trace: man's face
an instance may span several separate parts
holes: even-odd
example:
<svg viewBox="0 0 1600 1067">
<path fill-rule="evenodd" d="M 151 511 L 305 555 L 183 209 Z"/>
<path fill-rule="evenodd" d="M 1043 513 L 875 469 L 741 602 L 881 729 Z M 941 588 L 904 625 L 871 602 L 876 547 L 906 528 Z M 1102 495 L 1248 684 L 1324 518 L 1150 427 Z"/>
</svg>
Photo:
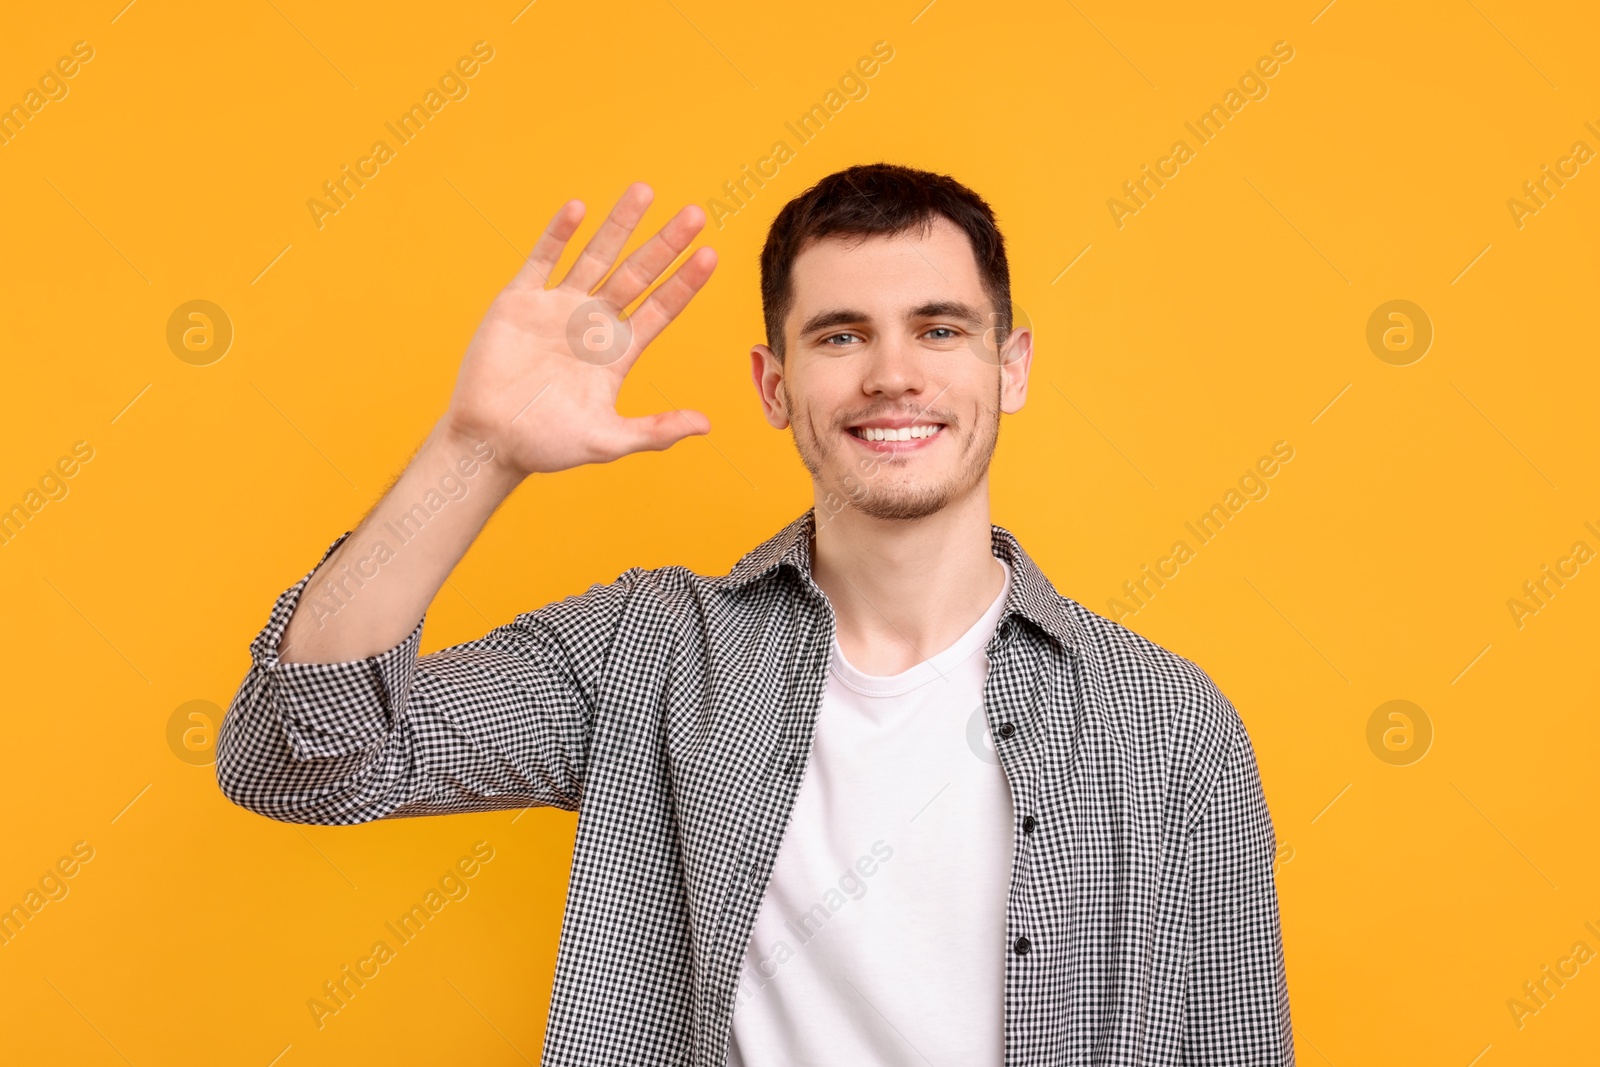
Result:
<svg viewBox="0 0 1600 1067">
<path fill-rule="evenodd" d="M 1017 412 L 1025 399 L 1032 336 L 1019 328 L 997 349 L 996 311 L 983 290 L 969 239 L 957 225 L 938 215 L 929 233 L 867 238 L 831 238 L 810 244 L 797 256 L 792 273 L 795 300 L 785 324 L 787 354 L 782 364 L 765 344 L 752 348 L 752 371 L 769 422 L 777 428 L 792 427 L 796 446 L 814 481 L 819 524 L 847 506 L 878 519 L 909 520 L 928 516 L 986 486 L 987 468 L 997 440 L 1000 412 Z"/>
</svg>

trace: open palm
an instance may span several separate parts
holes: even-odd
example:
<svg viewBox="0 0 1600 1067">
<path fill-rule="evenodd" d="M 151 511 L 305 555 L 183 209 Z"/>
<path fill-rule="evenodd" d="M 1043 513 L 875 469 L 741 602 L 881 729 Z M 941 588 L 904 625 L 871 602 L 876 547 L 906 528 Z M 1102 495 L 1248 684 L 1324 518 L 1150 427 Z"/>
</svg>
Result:
<svg viewBox="0 0 1600 1067">
<path fill-rule="evenodd" d="M 568 201 L 557 213 L 514 279 L 495 298 L 467 348 L 445 419 L 452 433 L 493 444 L 498 460 L 523 473 L 559 471 L 587 463 L 606 462 L 637 451 L 666 449 L 684 437 L 709 432 L 709 419 L 697 410 L 669 411 L 642 417 L 623 417 L 615 409 L 622 381 L 645 347 L 685 308 L 714 270 L 717 254 L 707 246 L 697 250 L 625 320 L 621 312 L 662 275 L 705 224 L 704 211 L 692 205 L 684 208 L 606 277 L 654 195 L 647 184 L 635 182 L 627 189 L 559 284 L 546 289 L 550 275 L 585 214 L 582 201 Z"/>
</svg>

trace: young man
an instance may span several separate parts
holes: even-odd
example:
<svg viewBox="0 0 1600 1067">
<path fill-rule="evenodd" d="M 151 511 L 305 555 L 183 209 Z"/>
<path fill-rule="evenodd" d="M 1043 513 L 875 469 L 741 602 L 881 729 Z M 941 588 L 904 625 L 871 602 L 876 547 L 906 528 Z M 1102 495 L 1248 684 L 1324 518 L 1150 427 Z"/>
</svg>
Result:
<svg viewBox="0 0 1600 1067">
<path fill-rule="evenodd" d="M 619 315 L 679 257 L 705 222 L 688 206 L 608 275 L 652 195 L 631 185 L 560 283 L 546 286 L 584 206 L 566 203 L 470 341 L 448 409 L 386 497 L 276 603 L 218 737 L 218 782 L 231 801 L 277 820 L 327 824 L 550 804 L 580 814 L 542 1063 L 607 1065 L 1282 1065 L 1294 1062 L 1273 870 L 1275 839 L 1249 738 L 1237 712 L 1199 667 L 1058 594 L 1009 531 L 990 523 L 987 472 L 1002 415 L 1022 408 L 1032 356 L 1029 331 L 1013 330 L 1005 247 L 987 203 L 951 178 L 883 163 L 831 174 L 781 210 L 760 260 L 768 344 L 752 348 L 752 373 L 767 422 L 789 430 L 814 483 L 814 506 L 719 577 L 640 567 L 459 645 L 418 658 L 425 609 L 496 507 L 528 476 L 663 448 L 710 425 L 694 410 L 623 419 L 614 404 L 627 369 L 711 276 L 715 253 L 699 248 L 625 320 Z"/>
</svg>

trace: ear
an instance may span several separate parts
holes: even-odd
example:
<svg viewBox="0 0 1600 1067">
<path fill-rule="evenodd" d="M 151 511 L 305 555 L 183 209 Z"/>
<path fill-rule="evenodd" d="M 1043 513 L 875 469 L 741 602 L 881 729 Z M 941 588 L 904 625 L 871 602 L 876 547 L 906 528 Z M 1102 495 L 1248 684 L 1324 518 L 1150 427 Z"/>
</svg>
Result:
<svg viewBox="0 0 1600 1067">
<path fill-rule="evenodd" d="M 779 430 L 787 428 L 789 424 L 788 414 L 779 387 L 784 378 L 783 364 L 766 344 L 756 344 L 751 351 L 752 377 L 763 407 L 763 413 L 770 425 Z"/>
<path fill-rule="evenodd" d="M 1026 398 L 1029 372 L 1031 365 L 1031 329 L 1021 328 L 1012 331 L 1000 355 L 1001 391 L 1001 410 L 1007 414 L 1014 414 L 1022 408 Z"/>
</svg>

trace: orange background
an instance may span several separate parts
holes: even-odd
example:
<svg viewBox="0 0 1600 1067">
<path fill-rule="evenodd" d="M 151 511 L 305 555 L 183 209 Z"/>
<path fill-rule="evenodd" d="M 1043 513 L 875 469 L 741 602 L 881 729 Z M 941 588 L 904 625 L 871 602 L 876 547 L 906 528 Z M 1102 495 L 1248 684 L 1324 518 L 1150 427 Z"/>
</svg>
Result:
<svg viewBox="0 0 1600 1067">
<path fill-rule="evenodd" d="M 689 405 L 710 413 L 715 432 L 662 453 L 530 481 L 497 516 L 431 608 L 424 651 L 455 643 L 638 563 L 720 571 L 807 506 L 810 486 L 787 438 L 764 425 L 749 383 L 747 350 L 763 338 L 755 260 L 772 214 L 822 174 L 880 158 L 952 174 L 991 200 L 1009 240 L 1015 300 L 1037 330 L 1031 401 L 1002 427 L 993 508 L 1065 592 L 1100 613 L 1280 439 L 1295 455 L 1127 624 L 1207 668 L 1249 724 L 1281 843 L 1278 878 L 1300 1063 L 1559 1064 L 1594 1056 L 1600 966 L 1590 961 L 1519 1025 L 1507 1002 L 1582 943 L 1599 953 L 1600 869 L 1594 849 L 1598 566 L 1590 561 L 1520 627 L 1506 603 L 1580 542 L 1600 550 L 1594 329 L 1600 166 L 1591 161 L 1521 226 L 1506 203 L 1581 140 L 1600 151 L 1595 11 L 1577 3 L 1117 5 L 805 4 L 779 9 L 732 3 L 330 5 L 288 0 L 227 5 L 109 2 L 8 11 L 0 46 L 0 103 L 19 100 L 81 39 L 95 54 L 0 152 L 7 254 L 0 261 L 5 388 L 0 506 L 19 502 L 78 440 L 94 454 L 0 551 L 8 703 L 0 905 L 18 902 L 81 840 L 94 854 L 0 951 L 7 1061 L 157 1064 L 517 1063 L 539 1059 L 575 817 L 549 809 L 329 828 L 276 824 L 227 804 L 200 752 L 169 743 L 169 723 L 186 702 L 229 703 L 273 599 L 371 506 L 440 413 L 477 318 L 564 198 L 581 197 L 591 212 L 569 259 L 630 180 L 649 180 L 658 195 L 637 243 L 685 202 L 706 203 L 784 138 L 794 155 L 744 207 L 701 236 L 722 258 L 708 289 L 642 360 L 621 397 L 625 414 Z M 306 1005 L 478 841 L 495 850 L 469 888 L 320 1030 Z M 481 39 L 495 55 L 341 211 L 315 225 L 306 204 Z M 1374 309 L 1396 298 L 1417 304 L 1435 331 L 1427 353 L 1403 367 L 1379 358 L 1365 338 Z M 197 367 L 168 348 L 167 319 L 194 298 L 216 303 L 235 331 L 224 357 Z M 784 130 L 880 40 L 894 54 L 806 145 Z M 1209 145 L 1185 130 L 1280 40 L 1294 52 Z M 1120 228 L 1106 203 L 1183 138 L 1195 155 Z M 1413 740 L 1369 741 L 1369 720 L 1388 700 L 1412 701 Z"/>
</svg>

